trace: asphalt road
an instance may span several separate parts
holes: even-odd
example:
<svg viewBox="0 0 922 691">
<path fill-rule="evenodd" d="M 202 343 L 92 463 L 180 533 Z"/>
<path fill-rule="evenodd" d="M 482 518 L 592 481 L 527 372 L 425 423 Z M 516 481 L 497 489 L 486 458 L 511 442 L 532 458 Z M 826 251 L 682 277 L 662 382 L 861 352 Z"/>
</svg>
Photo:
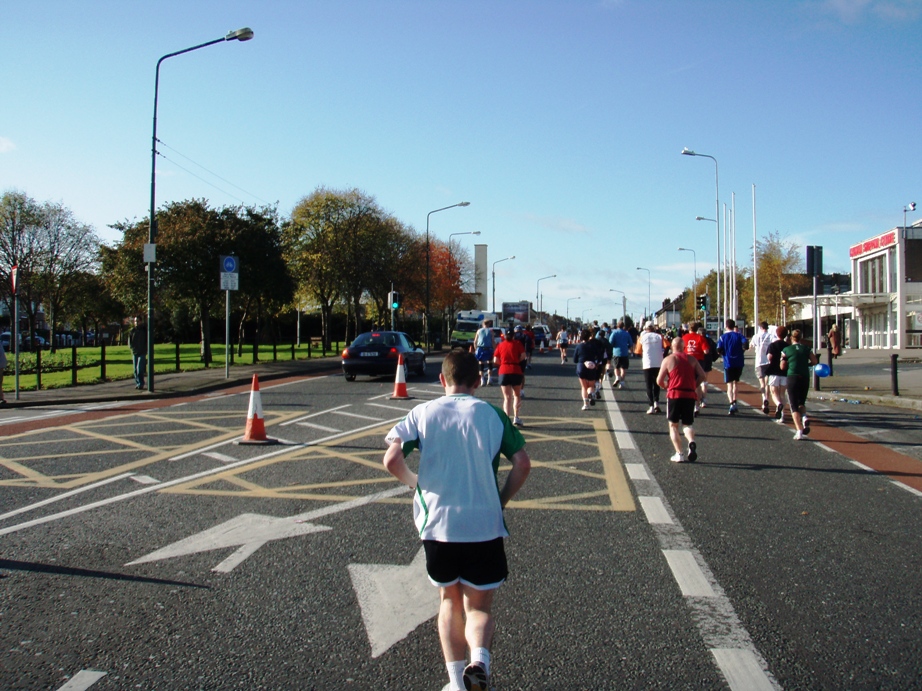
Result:
<svg viewBox="0 0 922 691">
<path fill-rule="evenodd" d="M 260 391 L 269 436 L 283 442 L 272 446 L 236 446 L 245 425 L 248 389 L 189 399 L 0 412 L 0 685 L 20 689 L 287 689 L 442 689 L 446 680 L 434 624 L 436 594 L 422 574 L 408 495 L 380 467 L 385 430 L 411 406 L 440 394 L 431 376 L 408 381 L 412 401 L 390 400 L 394 384 L 385 377 L 347 383 L 339 376 L 274 382 Z M 573 368 L 546 354 L 529 374 L 523 415 L 533 474 L 507 513 L 511 577 L 497 596 L 493 679 L 498 689 L 603 689 L 764 688 L 811 689 L 922 688 L 922 613 L 918 598 L 922 560 L 922 495 L 905 484 L 919 481 L 917 413 L 832 403 L 818 414 L 812 442 L 793 442 L 792 433 L 746 405 L 737 417 L 712 404 L 696 422 L 700 457 L 696 464 L 673 465 L 664 416 L 646 416 L 639 369 L 631 369 L 627 387 L 582 413 Z M 867 468 L 888 453 L 909 464 L 890 476 Z M 499 390 L 491 386 L 480 395 L 498 402 Z"/>
</svg>

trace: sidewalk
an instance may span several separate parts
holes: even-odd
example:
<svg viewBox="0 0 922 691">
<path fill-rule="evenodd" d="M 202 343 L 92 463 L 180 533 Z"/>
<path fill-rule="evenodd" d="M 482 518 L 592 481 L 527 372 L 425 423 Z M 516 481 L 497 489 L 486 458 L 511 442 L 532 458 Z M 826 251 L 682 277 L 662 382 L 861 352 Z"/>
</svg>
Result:
<svg viewBox="0 0 922 691">
<path fill-rule="evenodd" d="M 20 398 L 16 401 L 14 391 L 4 391 L 7 402 L 5 408 L 80 404 L 132 400 L 147 400 L 203 393 L 250 384 L 254 373 L 258 375 L 260 383 L 282 378 L 341 372 L 341 362 L 339 354 L 299 360 L 262 361 L 256 364 L 232 366 L 229 371 L 229 378 L 225 378 L 224 366 L 185 372 L 157 372 L 154 381 L 154 393 L 136 389 L 133 378 L 94 384 L 31 391 L 20 391 Z M 12 382 L 9 375 L 5 378 L 7 387 Z"/>
</svg>

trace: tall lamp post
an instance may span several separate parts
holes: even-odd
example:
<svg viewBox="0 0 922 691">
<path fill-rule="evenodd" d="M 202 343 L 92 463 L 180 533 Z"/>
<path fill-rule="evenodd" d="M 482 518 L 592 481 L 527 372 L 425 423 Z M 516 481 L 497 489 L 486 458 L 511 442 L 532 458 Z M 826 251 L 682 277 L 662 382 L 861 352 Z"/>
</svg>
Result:
<svg viewBox="0 0 922 691">
<path fill-rule="evenodd" d="M 430 218 L 432 214 L 456 207 L 465 207 L 470 205 L 470 202 L 465 201 L 431 211 L 427 214 L 426 233 L 426 298 L 424 318 L 425 322 L 425 336 L 426 350 L 430 352 L 430 328 L 429 324 L 430 302 L 430 236 L 429 232 Z"/>
<path fill-rule="evenodd" d="M 642 270 L 648 272 L 648 300 L 647 319 L 652 320 L 651 295 L 651 273 L 648 268 L 640 267 L 635 270 Z"/>
<path fill-rule="evenodd" d="M 579 297 L 575 297 L 567 299 L 566 308 L 566 314 L 567 328 L 569 329 L 570 322 L 569 317 L 569 303 L 573 300 L 577 300 L 581 299 L 581 296 L 577 296 Z"/>
<path fill-rule="evenodd" d="M 622 294 L 622 310 L 623 314 L 621 319 L 623 320 L 626 315 L 626 294 L 622 291 L 615 289 L 610 289 L 610 292 L 616 292 Z"/>
<path fill-rule="evenodd" d="M 540 278 L 536 281 L 536 299 L 535 303 L 536 307 L 537 319 L 540 320 L 540 313 L 539 290 L 539 286 L 541 281 L 556 277 L 556 275 L 552 275 Z"/>
<path fill-rule="evenodd" d="M 219 43 L 236 40 L 242 42 L 253 39 L 254 33 L 249 27 L 230 32 L 224 37 L 165 55 L 160 58 L 156 65 L 153 119 L 150 212 L 149 233 L 148 244 L 144 249 L 144 260 L 147 265 L 147 346 L 148 358 L 147 362 L 148 372 L 147 390 L 154 393 L 154 331 L 152 301 L 152 289 L 153 281 L 152 270 L 155 259 L 155 241 L 157 232 L 156 211 L 156 186 L 155 182 L 157 155 L 157 121 L 160 66 L 166 59 L 190 52 Z"/>
<path fill-rule="evenodd" d="M 496 296 L 495 275 L 495 268 L 496 264 L 506 261 L 515 259 L 515 255 L 499 260 L 493 263 L 492 268 L 492 312 L 496 313 L 495 312 L 495 300 Z"/>
<path fill-rule="evenodd" d="M 718 161 L 715 157 L 705 154 L 698 153 L 685 147 L 682 152 L 682 155 L 695 156 L 709 158 L 714 161 L 715 167 L 715 188 L 716 192 L 715 205 L 715 219 L 704 219 L 699 217 L 695 220 L 713 220 L 717 225 L 717 283 L 716 290 L 717 298 L 716 313 L 721 315 L 721 285 L 720 278 L 721 256 L 721 239 L 719 217 L 720 217 L 719 186 Z"/>
<path fill-rule="evenodd" d="M 453 258 L 451 246 L 451 238 L 455 236 L 466 235 L 480 236 L 481 231 L 469 231 L 467 232 L 458 232 L 449 234 L 449 241 L 448 245 L 449 255 L 449 284 L 451 281 L 451 266 L 453 262 Z M 461 269 L 459 265 L 459 288 L 461 284 Z M 446 325 L 446 335 L 448 326 Z M 453 315 L 449 317 L 453 319 Z M 452 301 L 452 308 L 454 304 Z"/>
</svg>

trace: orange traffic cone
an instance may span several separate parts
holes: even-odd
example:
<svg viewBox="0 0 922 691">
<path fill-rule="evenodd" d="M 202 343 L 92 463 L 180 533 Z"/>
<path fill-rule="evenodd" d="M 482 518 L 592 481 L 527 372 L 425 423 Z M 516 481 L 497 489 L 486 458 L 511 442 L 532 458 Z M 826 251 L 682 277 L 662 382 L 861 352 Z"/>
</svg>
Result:
<svg viewBox="0 0 922 691">
<path fill-rule="evenodd" d="M 412 399 L 408 394 L 406 382 L 404 356 L 400 353 L 398 360 L 394 392 L 390 399 Z"/>
<path fill-rule="evenodd" d="M 245 433 L 243 438 L 236 443 L 243 445 L 266 445 L 280 443 L 277 439 L 267 438 L 265 427 L 259 387 L 258 376 L 254 373 L 252 381 L 251 391 Z"/>
</svg>

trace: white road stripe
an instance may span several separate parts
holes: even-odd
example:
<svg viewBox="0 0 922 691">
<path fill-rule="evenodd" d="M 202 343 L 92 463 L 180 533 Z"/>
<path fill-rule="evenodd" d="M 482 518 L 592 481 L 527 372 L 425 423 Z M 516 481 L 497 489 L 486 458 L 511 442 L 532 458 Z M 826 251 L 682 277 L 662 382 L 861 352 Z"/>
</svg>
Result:
<svg viewBox="0 0 922 691">
<path fill-rule="evenodd" d="M 922 492 L 916 489 L 897 481 L 892 481 L 896 486 L 909 492 L 917 496 L 922 497 Z"/>
<path fill-rule="evenodd" d="M 638 499 L 649 523 L 654 524 L 672 524 L 673 520 L 666 509 L 661 497 L 643 496 L 638 496 Z"/>
<path fill-rule="evenodd" d="M 774 688 L 767 678 L 758 661 L 751 651 L 743 649 L 715 649 L 710 650 L 717 664 L 723 673 L 732 691 L 772 691 Z"/>
<path fill-rule="evenodd" d="M 159 484 L 160 481 L 155 479 L 148 475 L 132 475 L 131 478 L 132 480 L 141 484 L 149 485 L 154 484 Z"/>
<path fill-rule="evenodd" d="M 241 459 L 228 455 L 224 454 L 214 451 L 210 451 L 202 454 L 202 455 L 219 461 L 223 463 L 229 463 L 234 462 Z"/>
<path fill-rule="evenodd" d="M 108 674 L 106 672 L 91 670 L 82 670 L 75 675 L 63 686 L 58 689 L 58 691 L 84 691 Z"/>
<path fill-rule="evenodd" d="M 687 597 L 715 597 L 716 594 L 696 561 L 692 552 L 688 550 L 663 550 L 664 555 L 683 595 Z"/>
<path fill-rule="evenodd" d="M 279 424 L 280 427 L 299 423 L 302 421 L 306 420 L 340 410 L 348 407 L 352 404 L 346 404 L 342 405 L 320 411 L 301 417 Z"/>
<path fill-rule="evenodd" d="M 351 417 L 354 418 L 374 421 L 383 419 L 381 418 L 353 413 L 352 413 L 339 410 L 332 413 L 336 415 Z"/>
<path fill-rule="evenodd" d="M 622 449 L 635 449 L 634 441 L 628 430 L 626 423 L 621 413 L 616 400 L 611 400 L 606 397 L 603 402 L 608 413 L 612 426 L 618 447 Z"/>
<path fill-rule="evenodd" d="M 876 470 L 866 465 L 848 458 L 849 462 L 865 471 L 871 473 L 876 473 Z"/>
<path fill-rule="evenodd" d="M 409 412 L 409 408 L 393 405 L 389 405 L 374 403 L 369 403 L 366 405 L 377 407 L 388 409 L 401 411 L 405 412 Z"/>
<path fill-rule="evenodd" d="M 125 473 L 73 490 L 55 496 L 21 508 L 0 515 L 1 520 L 50 504 L 105 485 L 132 476 L 134 473 Z"/>
<path fill-rule="evenodd" d="M 333 433 L 341 431 L 340 429 L 325 426 L 314 423 L 308 422 L 298 422 L 297 425 L 302 427 L 306 427 L 319 430 L 328 432 Z"/>
<path fill-rule="evenodd" d="M 649 480 L 650 478 L 644 465 L 636 463 L 624 463 L 624 467 L 627 472 L 631 480 Z"/>
</svg>

